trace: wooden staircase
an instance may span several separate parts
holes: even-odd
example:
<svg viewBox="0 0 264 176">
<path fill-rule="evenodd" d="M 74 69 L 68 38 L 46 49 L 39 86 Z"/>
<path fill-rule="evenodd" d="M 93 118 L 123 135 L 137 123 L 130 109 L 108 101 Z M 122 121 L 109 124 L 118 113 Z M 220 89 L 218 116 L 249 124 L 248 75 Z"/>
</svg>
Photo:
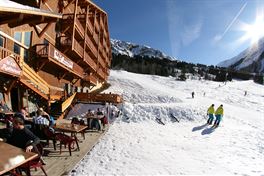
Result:
<svg viewBox="0 0 264 176">
<path fill-rule="evenodd" d="M 75 97 L 77 93 L 75 93 L 69 97 L 64 101 L 58 101 L 54 103 L 51 104 L 51 108 L 49 109 L 51 109 L 50 114 L 56 119 L 63 119 L 67 114 L 71 108 L 73 106 Z"/>
<path fill-rule="evenodd" d="M 49 97 L 50 91 L 48 83 L 35 72 L 30 66 L 23 62 L 21 65 L 23 72 L 21 80 L 20 78 L 21 83 L 22 83 L 35 92 L 42 97 L 47 100 L 49 100 Z"/>
</svg>

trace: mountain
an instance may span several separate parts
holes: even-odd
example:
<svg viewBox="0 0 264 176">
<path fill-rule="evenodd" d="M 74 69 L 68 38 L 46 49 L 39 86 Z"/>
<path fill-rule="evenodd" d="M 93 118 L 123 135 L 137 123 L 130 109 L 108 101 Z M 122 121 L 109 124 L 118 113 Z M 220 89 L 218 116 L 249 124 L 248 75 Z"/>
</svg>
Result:
<svg viewBox="0 0 264 176">
<path fill-rule="evenodd" d="M 152 48 L 148 46 L 135 44 L 128 42 L 118 40 L 114 39 L 109 40 L 111 41 L 112 53 L 116 55 L 120 54 L 122 55 L 126 55 L 132 57 L 137 55 L 142 56 L 154 57 L 156 58 L 163 59 L 165 58 L 171 60 L 176 60 L 176 59 L 172 57 L 165 54 L 159 50 L 155 49 Z"/>
<path fill-rule="evenodd" d="M 250 47 L 245 50 L 238 55 L 230 59 L 219 63 L 219 64 L 216 65 L 222 67 L 233 68 L 234 70 L 243 71 L 247 71 L 253 73 L 264 73 L 264 37 L 257 42 L 257 43 Z"/>
</svg>

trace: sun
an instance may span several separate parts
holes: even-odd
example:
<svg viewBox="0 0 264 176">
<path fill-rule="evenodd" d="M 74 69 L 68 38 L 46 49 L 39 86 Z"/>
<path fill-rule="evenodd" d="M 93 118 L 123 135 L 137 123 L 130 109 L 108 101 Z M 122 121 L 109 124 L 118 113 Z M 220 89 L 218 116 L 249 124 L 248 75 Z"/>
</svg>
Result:
<svg viewBox="0 0 264 176">
<path fill-rule="evenodd" d="M 250 39 L 252 44 L 256 43 L 258 40 L 264 36 L 264 15 L 257 15 L 255 22 L 256 23 L 249 25 L 251 24 L 244 24 L 243 29 L 241 30 L 245 31 L 245 35 L 243 37 L 244 40 Z"/>
</svg>

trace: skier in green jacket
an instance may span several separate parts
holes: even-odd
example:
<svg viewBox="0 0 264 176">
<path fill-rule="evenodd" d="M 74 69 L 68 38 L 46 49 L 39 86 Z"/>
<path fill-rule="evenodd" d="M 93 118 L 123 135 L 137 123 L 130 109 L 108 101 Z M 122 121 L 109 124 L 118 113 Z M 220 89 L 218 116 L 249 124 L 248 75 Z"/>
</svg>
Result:
<svg viewBox="0 0 264 176">
<path fill-rule="evenodd" d="M 216 119 L 214 123 L 214 127 L 218 127 L 222 118 L 224 113 L 223 107 L 222 103 L 217 109 L 215 112 Z"/>
<path fill-rule="evenodd" d="M 207 114 L 209 117 L 207 121 L 207 124 L 211 125 L 214 119 L 214 112 L 215 112 L 214 108 L 214 104 L 213 104 L 208 108 L 207 113 Z"/>
</svg>

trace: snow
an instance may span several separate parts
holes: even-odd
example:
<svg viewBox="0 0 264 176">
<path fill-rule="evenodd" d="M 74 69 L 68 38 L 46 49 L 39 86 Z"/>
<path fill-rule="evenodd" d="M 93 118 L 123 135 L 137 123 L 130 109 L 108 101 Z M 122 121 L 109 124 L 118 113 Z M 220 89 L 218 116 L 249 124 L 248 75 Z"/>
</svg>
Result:
<svg viewBox="0 0 264 176">
<path fill-rule="evenodd" d="M 119 54 L 124 55 L 126 55 L 132 57 L 138 55 L 142 56 L 155 57 L 161 59 L 165 58 L 171 60 L 176 60 L 175 58 L 168 56 L 162 52 L 158 50 L 145 45 L 139 45 L 128 42 L 122 41 L 115 39 L 111 39 L 112 52 L 117 55 Z"/>
<path fill-rule="evenodd" d="M 239 70 L 248 66 L 255 62 L 257 62 L 261 55 L 264 51 L 264 38 L 263 38 L 259 40 L 258 43 L 255 44 L 245 50 L 238 55 L 228 60 L 223 61 L 218 64 L 217 65 L 217 66 L 224 67 L 228 67 L 236 63 L 241 60 L 241 63 L 236 66 L 235 69 L 238 70 Z M 262 61 L 259 62 L 260 65 L 261 63 L 261 68 L 263 68 L 264 67 L 263 62 L 263 57 L 262 59 L 261 57 Z M 264 69 L 260 69 L 260 72 L 264 72 Z"/>
<path fill-rule="evenodd" d="M 177 81 L 172 77 L 163 77 L 130 73 L 125 71 L 111 71 L 109 79 L 111 86 L 106 92 L 118 93 L 123 95 L 125 101 L 122 108 L 123 116 L 118 118 L 110 127 L 107 133 L 103 136 L 95 147 L 76 166 L 72 175 L 178 175 L 182 174 L 187 175 L 264 175 L 264 89 L 263 85 L 257 84 L 252 81 L 233 81 L 226 84 L 210 81 L 188 80 L 184 82 Z M 204 125 L 207 119 L 206 114 L 206 110 L 213 102 L 217 108 L 220 104 L 224 104 L 224 116 L 219 128 L 213 130 L 209 127 Z M 180 120 L 180 123 L 174 122 L 170 117 L 171 113 Z M 158 124 L 154 119 L 157 117 L 161 118 L 165 125 Z M 191 98 L 191 91 L 195 91 L 195 99 Z M 248 96 L 244 96 L 244 91 L 248 92 Z"/>
<path fill-rule="evenodd" d="M 20 4 L 9 0 L 1 0 L 0 2 L 0 6 L 2 7 L 15 8 L 19 9 L 32 10 L 36 10 L 36 8 Z"/>
<path fill-rule="evenodd" d="M 39 12 L 58 15 L 60 14 L 56 13 L 55 13 L 48 10 L 44 10 L 42 9 L 36 8 L 29 6 L 21 4 L 8 0 L 0 0 L 0 7 L 7 8 L 12 8 L 16 10 L 26 10 L 35 11 L 36 13 Z"/>
</svg>

